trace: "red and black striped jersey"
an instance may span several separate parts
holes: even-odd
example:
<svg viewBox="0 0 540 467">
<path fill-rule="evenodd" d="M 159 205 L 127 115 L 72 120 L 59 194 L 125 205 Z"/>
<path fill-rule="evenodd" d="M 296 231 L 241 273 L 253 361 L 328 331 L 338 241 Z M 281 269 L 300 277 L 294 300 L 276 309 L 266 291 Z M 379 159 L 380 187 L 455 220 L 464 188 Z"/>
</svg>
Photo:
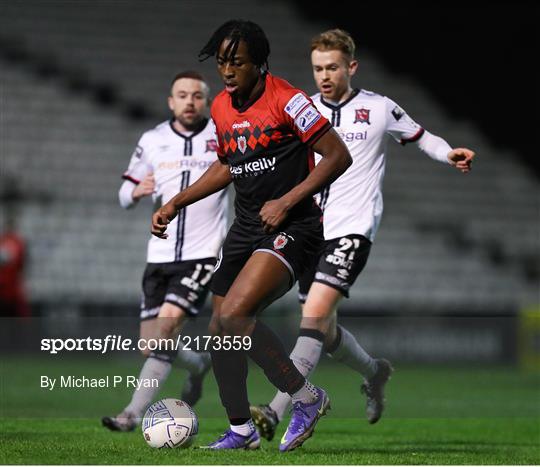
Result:
<svg viewBox="0 0 540 467">
<path fill-rule="evenodd" d="M 218 142 L 218 156 L 221 162 L 229 165 L 236 191 L 235 209 L 238 220 L 246 224 L 260 227 L 259 211 L 266 201 L 281 197 L 306 178 L 314 165 L 314 155 L 312 146 L 331 126 L 327 119 L 321 115 L 307 95 L 284 80 L 266 73 L 263 90 L 240 108 L 234 108 L 231 96 L 224 90 L 214 100 L 211 110 L 212 118 L 215 123 Z M 311 197 L 296 205 L 289 214 L 289 221 L 305 217 L 320 216 L 320 212 Z"/>
</svg>

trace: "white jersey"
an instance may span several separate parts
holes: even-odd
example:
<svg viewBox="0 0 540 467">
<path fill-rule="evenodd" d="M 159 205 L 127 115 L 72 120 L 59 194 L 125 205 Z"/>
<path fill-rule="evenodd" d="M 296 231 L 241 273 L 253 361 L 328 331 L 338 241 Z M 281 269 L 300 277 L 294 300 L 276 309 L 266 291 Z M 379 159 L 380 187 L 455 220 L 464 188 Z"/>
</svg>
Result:
<svg viewBox="0 0 540 467">
<path fill-rule="evenodd" d="M 149 173 L 154 173 L 155 185 L 153 199 L 157 206 L 161 206 L 197 180 L 217 158 L 216 152 L 217 146 L 214 123 L 210 120 L 204 120 L 200 129 L 192 133 L 181 134 L 174 129 L 171 121 L 164 122 L 142 135 L 132 156 L 127 170 L 122 177 L 137 184 Z M 195 203 L 181 210 L 167 228 L 168 238 L 162 239 L 152 236 L 148 242 L 147 263 L 164 263 L 216 257 L 226 232 L 226 222 L 228 203 L 226 190 L 222 190 Z"/>
<path fill-rule="evenodd" d="M 403 144 L 418 140 L 425 131 L 416 123 L 394 102 L 389 98 L 367 91 L 355 89 L 347 100 L 336 105 L 324 101 L 319 93 L 311 96 L 318 109 L 333 125 L 335 130 L 347 146 L 352 157 L 352 165 L 335 181 L 318 195 L 318 201 L 324 214 L 324 235 L 327 240 L 351 234 L 360 234 L 373 241 L 380 222 L 383 210 L 382 185 L 385 168 L 385 155 L 388 136 Z M 316 162 L 320 162 L 321 156 L 316 155 Z"/>
</svg>

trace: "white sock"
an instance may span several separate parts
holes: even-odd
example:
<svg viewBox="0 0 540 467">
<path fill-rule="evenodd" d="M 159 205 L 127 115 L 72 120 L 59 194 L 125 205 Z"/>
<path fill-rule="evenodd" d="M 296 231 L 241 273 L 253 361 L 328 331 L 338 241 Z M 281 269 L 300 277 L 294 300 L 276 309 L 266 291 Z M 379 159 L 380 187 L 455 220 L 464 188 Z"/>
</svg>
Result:
<svg viewBox="0 0 540 467">
<path fill-rule="evenodd" d="M 171 370 L 171 363 L 150 357 L 146 359 L 139 376 L 139 381 L 156 379 L 158 382 L 157 387 L 151 387 L 154 385 L 148 384 L 149 387 L 144 387 L 142 384 L 140 388 L 135 389 L 130 404 L 123 410 L 133 413 L 137 418 L 141 418 L 149 405 L 154 401 L 157 394 L 166 380 Z"/>
<path fill-rule="evenodd" d="M 377 370 L 377 361 L 369 355 L 360 345 L 356 339 L 351 333 L 341 326 L 338 326 L 341 332 L 341 338 L 338 346 L 333 352 L 328 354 L 334 359 L 343 363 L 360 373 L 365 377 L 369 378 L 373 376 Z"/>
<path fill-rule="evenodd" d="M 176 358 L 173 363 L 176 367 L 180 368 L 185 369 L 190 373 L 196 375 L 201 374 L 205 367 L 206 358 L 210 359 L 208 352 L 200 353 L 190 350 L 180 349 Z"/>
<path fill-rule="evenodd" d="M 308 376 L 318 363 L 321 355 L 323 343 L 322 341 L 324 337 L 321 332 L 320 339 L 303 335 L 299 335 L 296 344 L 290 356 L 294 364 L 303 376 Z M 281 421 L 285 415 L 291 402 L 291 395 L 278 391 L 269 405 L 276 413 L 279 421 Z"/>
<path fill-rule="evenodd" d="M 318 399 L 318 394 L 315 386 L 306 380 L 304 386 L 299 390 L 292 395 L 292 403 L 299 402 L 310 404 Z"/>
<path fill-rule="evenodd" d="M 247 422 L 241 425 L 230 425 L 231 430 L 234 432 L 243 436 L 248 436 L 255 431 L 255 427 L 254 423 L 252 419 L 249 419 Z"/>
</svg>

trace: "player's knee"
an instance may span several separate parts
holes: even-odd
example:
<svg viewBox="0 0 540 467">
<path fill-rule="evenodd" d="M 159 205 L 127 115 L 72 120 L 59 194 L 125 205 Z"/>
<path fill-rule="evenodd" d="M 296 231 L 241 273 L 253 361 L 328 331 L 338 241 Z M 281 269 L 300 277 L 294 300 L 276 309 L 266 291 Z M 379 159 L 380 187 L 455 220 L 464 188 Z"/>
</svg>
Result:
<svg viewBox="0 0 540 467">
<path fill-rule="evenodd" d="M 149 349 L 145 348 L 144 348 L 140 350 L 141 355 L 145 358 L 148 358 L 150 355 L 151 351 Z"/>
<path fill-rule="evenodd" d="M 228 335 L 238 335 L 238 319 L 234 313 L 230 312 L 221 312 L 219 319 L 219 325 L 222 332 Z"/>
<path fill-rule="evenodd" d="M 172 317 L 165 318 L 159 318 L 159 333 L 160 337 L 165 338 L 174 338 L 176 335 L 180 326 L 179 319 Z"/>
<path fill-rule="evenodd" d="M 222 329 L 219 318 L 217 315 L 216 317 L 212 316 L 208 328 L 209 335 L 214 336 L 220 336 L 222 333 Z"/>
<path fill-rule="evenodd" d="M 248 318 L 247 309 L 245 305 L 245 301 L 240 297 L 230 299 L 226 298 L 221 307 L 219 315 L 219 322 L 220 326 L 225 333 L 229 335 L 245 335 L 248 325 L 251 320 Z"/>
</svg>

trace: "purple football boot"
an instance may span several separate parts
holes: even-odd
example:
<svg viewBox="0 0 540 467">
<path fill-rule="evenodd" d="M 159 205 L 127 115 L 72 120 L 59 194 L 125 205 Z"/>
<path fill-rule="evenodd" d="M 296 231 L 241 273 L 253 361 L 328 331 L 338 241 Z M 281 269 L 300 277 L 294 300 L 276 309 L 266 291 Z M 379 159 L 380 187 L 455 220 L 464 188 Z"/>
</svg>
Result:
<svg viewBox="0 0 540 467">
<path fill-rule="evenodd" d="M 250 435 L 246 436 L 241 435 L 234 432 L 229 428 L 218 440 L 206 446 L 200 447 L 203 449 L 242 449 L 247 450 L 258 449 L 260 446 L 260 438 L 256 429 Z"/>
<path fill-rule="evenodd" d="M 279 448 L 281 452 L 291 451 L 302 445 L 308 438 L 312 436 L 315 426 L 320 418 L 325 415 L 330 408 L 330 401 L 325 391 L 317 387 L 318 396 L 317 400 L 310 404 L 299 402 L 294 403 L 292 409 L 292 417 L 287 429 L 281 440 Z"/>
</svg>

